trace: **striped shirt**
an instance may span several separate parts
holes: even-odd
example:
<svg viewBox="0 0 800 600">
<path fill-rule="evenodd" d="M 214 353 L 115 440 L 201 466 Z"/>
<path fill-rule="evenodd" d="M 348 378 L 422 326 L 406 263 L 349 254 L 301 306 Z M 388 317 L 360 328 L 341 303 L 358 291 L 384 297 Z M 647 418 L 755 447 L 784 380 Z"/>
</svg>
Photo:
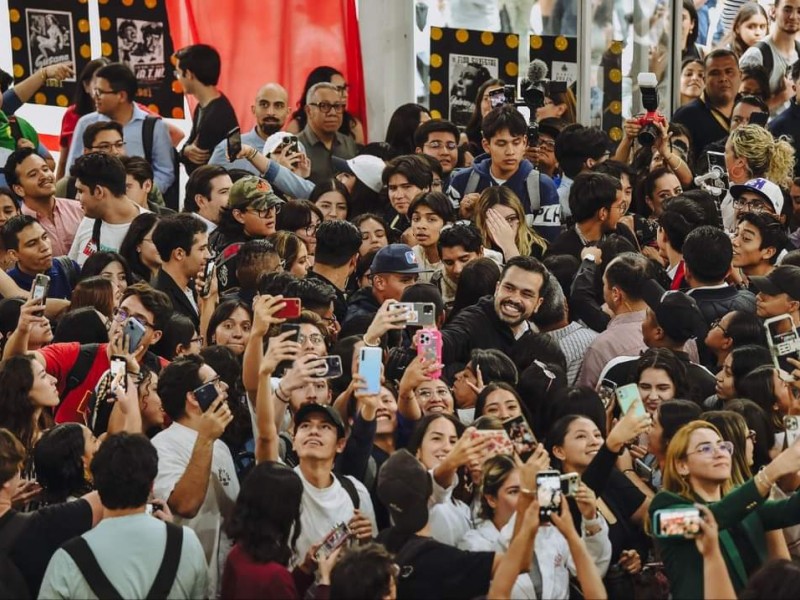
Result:
<svg viewBox="0 0 800 600">
<path fill-rule="evenodd" d="M 585 353 L 589 347 L 599 334 L 598 333 L 579 322 L 575 321 L 562 328 L 548 332 L 546 333 L 558 342 L 567 360 L 567 378 L 569 387 L 574 385 L 581 367 Z"/>
</svg>

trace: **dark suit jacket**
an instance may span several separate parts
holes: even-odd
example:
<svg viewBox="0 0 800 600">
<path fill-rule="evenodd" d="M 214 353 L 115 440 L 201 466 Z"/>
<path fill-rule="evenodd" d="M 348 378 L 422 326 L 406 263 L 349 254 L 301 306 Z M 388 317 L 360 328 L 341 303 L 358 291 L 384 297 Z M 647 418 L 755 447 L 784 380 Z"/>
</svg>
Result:
<svg viewBox="0 0 800 600">
<path fill-rule="evenodd" d="M 198 311 L 191 304 L 183 290 L 180 288 L 172 277 L 160 268 L 153 282 L 153 287 L 158 290 L 166 294 L 172 302 L 174 311 L 184 315 L 191 319 L 196 329 L 199 330 L 200 323 Z M 196 295 L 193 289 L 192 292 L 196 300 Z"/>
</svg>

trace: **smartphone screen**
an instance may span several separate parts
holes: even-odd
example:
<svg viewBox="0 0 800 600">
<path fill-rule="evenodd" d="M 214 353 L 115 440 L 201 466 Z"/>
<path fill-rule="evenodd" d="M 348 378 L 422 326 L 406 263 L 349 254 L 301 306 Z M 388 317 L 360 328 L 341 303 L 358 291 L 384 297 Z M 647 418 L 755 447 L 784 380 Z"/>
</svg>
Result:
<svg viewBox="0 0 800 600">
<path fill-rule="evenodd" d="M 110 363 L 110 370 L 112 377 L 112 381 L 120 377 L 119 381 L 123 388 L 127 391 L 127 363 L 125 358 L 120 356 L 112 356 Z"/>
<path fill-rule="evenodd" d="M 204 273 L 204 283 L 202 291 L 202 295 L 205 297 L 209 294 L 212 282 L 212 277 L 214 273 L 215 267 L 215 263 L 213 259 L 209 259 L 206 263 Z"/>
<path fill-rule="evenodd" d="M 227 134 L 227 150 L 230 161 L 234 161 L 242 149 L 240 129 L 236 127 Z"/>
<path fill-rule="evenodd" d="M 31 291 L 31 297 L 34 299 L 39 299 L 43 302 L 46 300 L 49 288 L 50 280 L 49 276 L 42 274 L 37 274 L 34 280 Z"/>
<path fill-rule="evenodd" d="M 793 445 L 794 443 L 800 435 L 800 417 L 793 415 L 788 415 L 783 417 L 783 422 L 786 434 L 786 441 L 787 447 Z"/>
<path fill-rule="evenodd" d="M 483 461 L 499 454 L 513 456 L 515 449 L 511 440 L 505 430 L 493 430 L 476 430 L 472 433 L 473 437 L 483 437 L 489 440 L 487 449 L 482 458 Z"/>
<path fill-rule="evenodd" d="M 537 441 L 528 423 L 523 415 L 519 415 L 503 422 L 503 427 L 511 441 L 517 454 L 523 461 L 527 461 L 534 451 L 537 445 Z"/>
<path fill-rule="evenodd" d="M 798 358 L 798 352 L 800 349 L 800 338 L 790 315 L 786 314 L 767 319 L 764 323 L 766 330 L 768 347 L 772 356 L 775 367 L 782 370 L 788 374 L 797 368 L 788 362 L 788 358 Z"/>
<path fill-rule="evenodd" d="M 506 97 L 505 90 L 501 88 L 489 92 L 490 105 L 492 109 L 496 108 L 505 104 L 506 102 Z"/>
<path fill-rule="evenodd" d="M 656 511 L 654 515 L 654 529 L 657 537 L 675 537 L 696 536 L 700 531 L 700 527 L 699 522 L 701 517 L 699 511 L 696 507 L 687 506 L 687 507 L 664 509 Z"/>
<path fill-rule="evenodd" d="M 557 471 L 543 471 L 536 475 L 537 491 L 537 497 L 540 508 L 540 518 L 544 521 L 550 521 L 550 515 L 554 513 L 560 514 L 561 499 L 562 495 L 560 473 Z"/>
<path fill-rule="evenodd" d="M 315 556 L 317 559 L 324 558 L 328 556 L 339 547 L 346 543 L 351 535 L 349 528 L 346 523 L 339 523 L 326 537 L 322 544 L 316 552 Z"/>
</svg>

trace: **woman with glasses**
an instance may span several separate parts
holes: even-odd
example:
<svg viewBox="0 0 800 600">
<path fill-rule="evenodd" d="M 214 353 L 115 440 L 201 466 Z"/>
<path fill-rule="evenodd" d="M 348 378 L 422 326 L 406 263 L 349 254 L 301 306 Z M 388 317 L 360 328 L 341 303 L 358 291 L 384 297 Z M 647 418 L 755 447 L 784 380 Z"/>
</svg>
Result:
<svg viewBox="0 0 800 600">
<path fill-rule="evenodd" d="M 663 490 L 656 495 L 649 507 L 650 520 L 661 509 L 684 507 L 696 503 L 707 504 L 719 525 L 721 548 L 734 588 L 740 592 L 749 578 L 768 558 L 767 532 L 800 523 L 800 495 L 794 494 L 788 500 L 764 502 L 774 484 L 781 477 L 800 470 L 800 444 L 795 444 L 782 452 L 754 477 L 737 487 L 732 478 L 733 443 L 724 439 L 717 428 L 707 421 L 698 420 L 687 424 L 678 431 L 669 444 L 664 469 Z M 663 560 L 673 598 L 703 598 L 703 560 L 693 539 L 682 536 L 670 537 L 655 537 L 655 544 Z"/>
<path fill-rule="evenodd" d="M 476 204 L 474 215 L 474 223 L 483 236 L 485 248 L 501 252 L 504 262 L 515 256 L 522 255 L 533 256 L 541 259 L 547 249 L 547 243 L 538 233 L 528 226 L 522 204 L 514 192 L 506 186 L 493 186 L 485 189 Z"/>
<path fill-rule="evenodd" d="M 324 215 L 316 205 L 307 200 L 291 200 L 282 207 L 277 219 L 277 230 L 292 232 L 302 239 L 306 246 L 310 257 L 309 266 L 313 265 L 313 255 L 315 254 L 317 229 L 324 219 Z"/>
<path fill-rule="evenodd" d="M 179 357 L 189 354 L 198 354 L 203 346 L 204 338 L 200 335 L 191 319 L 181 313 L 173 313 L 163 330 L 161 338 L 153 347 L 154 352 L 159 356 L 171 361 Z"/>
<path fill-rule="evenodd" d="M 732 311 L 713 321 L 704 341 L 706 346 L 716 357 L 716 365 L 721 368 L 725 360 L 733 349 L 750 344 L 763 344 L 765 340 L 765 332 L 761 320 L 756 315 L 743 311 Z"/>
</svg>

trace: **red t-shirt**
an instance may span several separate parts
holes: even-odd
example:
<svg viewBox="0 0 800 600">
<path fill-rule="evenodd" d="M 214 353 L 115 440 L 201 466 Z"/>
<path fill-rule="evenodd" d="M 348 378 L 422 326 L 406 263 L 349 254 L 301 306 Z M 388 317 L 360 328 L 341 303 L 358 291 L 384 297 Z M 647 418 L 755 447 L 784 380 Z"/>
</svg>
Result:
<svg viewBox="0 0 800 600">
<path fill-rule="evenodd" d="M 263 563 L 255 562 L 237 543 L 231 550 L 227 558 L 222 578 L 221 597 L 233 600 L 240 599 L 260 598 L 265 599 L 298 599 L 303 597 L 313 581 L 313 577 L 305 574 L 298 567 L 291 572 L 285 567 L 275 562 Z"/>
<path fill-rule="evenodd" d="M 110 367 L 110 362 L 107 352 L 107 344 L 99 344 L 93 363 L 83 381 L 71 391 L 61 402 L 56 411 L 55 418 L 56 423 L 75 422 L 86 424 L 86 415 L 88 411 L 88 401 L 101 377 Z M 51 344 L 38 350 L 44 358 L 46 364 L 45 368 L 48 373 L 57 378 L 60 396 L 66 387 L 69 374 L 76 362 L 80 353 L 81 344 L 77 342 L 67 342 Z M 159 357 L 162 368 L 170 363 L 165 359 Z"/>
</svg>

